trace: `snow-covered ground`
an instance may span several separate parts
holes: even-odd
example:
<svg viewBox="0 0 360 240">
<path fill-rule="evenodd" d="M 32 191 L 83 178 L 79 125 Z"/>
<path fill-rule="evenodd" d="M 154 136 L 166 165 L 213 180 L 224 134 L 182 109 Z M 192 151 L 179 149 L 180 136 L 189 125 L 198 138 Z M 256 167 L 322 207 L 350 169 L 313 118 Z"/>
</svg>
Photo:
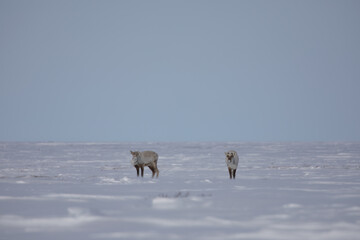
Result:
<svg viewBox="0 0 360 240">
<path fill-rule="evenodd" d="M 319 240 L 340 239 L 359 239 L 360 233 L 360 143 L 55 143 L 14 143 L 0 142 L 0 239 L 53 239 L 210 239 L 315 239 Z M 136 177 L 136 169 L 130 165 L 131 157 L 130 150 L 154 150 L 160 155 L 158 165 L 160 173 L 159 179 L 152 179 L 150 170 L 146 167 L 144 179 Z M 240 160 L 235 181 L 229 179 L 224 152 L 232 149 L 238 152 Z"/>
</svg>

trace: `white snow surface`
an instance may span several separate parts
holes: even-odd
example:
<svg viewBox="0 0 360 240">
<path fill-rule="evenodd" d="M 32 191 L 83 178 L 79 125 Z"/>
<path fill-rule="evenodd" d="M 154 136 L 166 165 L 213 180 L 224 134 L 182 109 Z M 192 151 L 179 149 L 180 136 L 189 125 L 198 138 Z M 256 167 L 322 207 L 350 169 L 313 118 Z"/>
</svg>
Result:
<svg viewBox="0 0 360 240">
<path fill-rule="evenodd" d="M 327 143 L 264 143 L 230 142 L 158 143 L 154 142 L 130 143 L 26 143 L 0 142 L 0 239 L 128 239 L 275 239 L 315 239 L 320 240 L 339 239 L 359 239 L 360 233 L 360 143 L 335 142 Z M 160 171 L 159 178 L 151 178 L 151 171 L 146 167 L 144 178 L 137 177 L 135 168 L 131 164 L 130 150 L 153 150 L 159 154 L 158 166 Z M 236 180 L 230 180 L 225 162 L 224 151 L 235 149 L 240 157 Z"/>
</svg>

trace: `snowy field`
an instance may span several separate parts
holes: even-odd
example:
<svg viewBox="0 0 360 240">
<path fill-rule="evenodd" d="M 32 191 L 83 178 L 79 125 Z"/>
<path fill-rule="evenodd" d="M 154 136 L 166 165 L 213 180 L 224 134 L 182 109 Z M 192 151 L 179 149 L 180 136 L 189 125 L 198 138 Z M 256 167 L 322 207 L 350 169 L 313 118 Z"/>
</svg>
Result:
<svg viewBox="0 0 360 240">
<path fill-rule="evenodd" d="M 14 143 L 0 142 L 0 240 L 21 239 L 153 239 L 223 239 L 300 239 L 330 240 L 359 239 L 360 233 L 360 143 L 55 143 Z M 151 170 L 146 167 L 144 178 L 136 178 L 136 169 L 130 165 L 131 157 L 130 150 L 155 150 L 159 155 L 160 178 L 151 179 Z M 240 160 L 235 181 L 229 179 L 224 152 L 232 149 L 238 152 Z"/>
</svg>

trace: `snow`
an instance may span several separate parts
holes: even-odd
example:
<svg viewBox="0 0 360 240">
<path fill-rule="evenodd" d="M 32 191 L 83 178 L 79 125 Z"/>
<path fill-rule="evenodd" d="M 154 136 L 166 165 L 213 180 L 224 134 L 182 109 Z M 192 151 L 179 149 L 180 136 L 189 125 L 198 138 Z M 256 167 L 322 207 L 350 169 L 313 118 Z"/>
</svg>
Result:
<svg viewBox="0 0 360 240">
<path fill-rule="evenodd" d="M 360 143 L 333 142 L 327 143 L 255 143 L 237 142 L 161 143 L 152 142 L 134 143 L 26 143 L 0 142 L 0 239 L 129 239 L 302 239 L 358 239 L 360 232 Z M 143 178 L 136 176 L 136 169 L 132 166 L 130 150 L 136 151 L 153 150 L 159 154 L 158 166 L 160 171 L 159 178 L 151 178 L 151 172 L 147 167 Z M 235 149 L 240 157 L 236 180 L 229 179 L 224 152 L 230 149 Z"/>
</svg>

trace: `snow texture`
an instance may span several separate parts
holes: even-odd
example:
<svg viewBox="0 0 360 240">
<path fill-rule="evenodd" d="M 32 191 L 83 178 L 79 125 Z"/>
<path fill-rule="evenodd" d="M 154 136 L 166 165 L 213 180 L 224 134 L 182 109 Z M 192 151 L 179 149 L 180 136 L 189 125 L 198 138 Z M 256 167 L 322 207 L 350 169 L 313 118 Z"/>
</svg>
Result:
<svg viewBox="0 0 360 240">
<path fill-rule="evenodd" d="M 356 240 L 360 234 L 360 143 L 151 143 L 59 143 L 55 142 L 39 143 L 18 143 L 0 142 L 0 239 L 128 239 L 276 239 Z M 137 177 L 135 168 L 131 164 L 130 150 L 153 150 L 159 154 L 158 166 L 160 171 L 159 179 L 151 178 L 151 171 L 146 168 L 144 178 Z M 232 148 L 239 154 L 239 164 L 235 181 L 229 179 L 224 153 Z"/>
</svg>

